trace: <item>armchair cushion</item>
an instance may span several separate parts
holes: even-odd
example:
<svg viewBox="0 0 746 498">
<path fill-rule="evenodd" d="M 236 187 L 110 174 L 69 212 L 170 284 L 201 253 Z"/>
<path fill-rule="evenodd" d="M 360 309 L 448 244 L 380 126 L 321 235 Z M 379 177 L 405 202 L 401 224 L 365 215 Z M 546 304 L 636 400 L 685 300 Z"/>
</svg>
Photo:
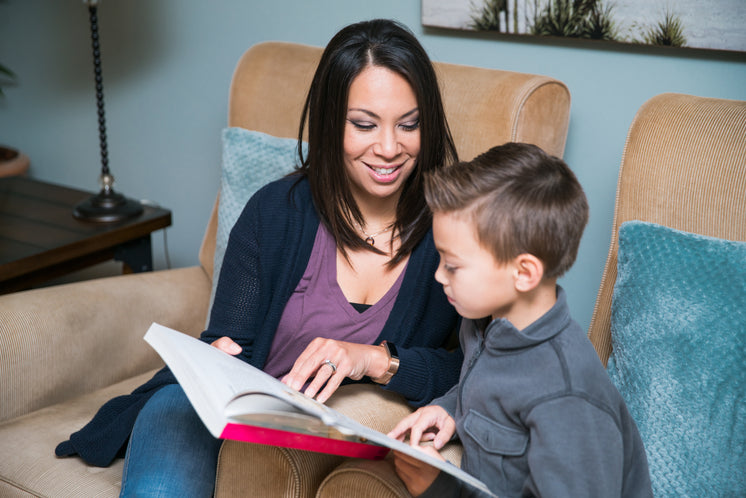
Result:
<svg viewBox="0 0 746 498">
<path fill-rule="evenodd" d="M 260 188 L 271 181 L 278 179 L 294 171 L 300 164 L 296 139 L 275 137 L 261 132 L 247 130 L 239 127 L 228 127 L 222 131 L 223 158 L 218 211 L 218 222 L 214 263 L 213 294 L 231 230 L 250 197 Z M 307 151 L 307 144 L 303 141 L 303 152 Z"/>
<path fill-rule="evenodd" d="M 622 394 L 638 426 L 646 448 L 655 496 L 743 496 L 746 492 L 746 431 L 746 313 L 746 242 L 736 242 L 685 232 L 646 222 L 630 221 L 621 225 L 619 233 L 618 271 L 612 302 L 612 353 L 608 365 L 609 375 Z"/>
</svg>

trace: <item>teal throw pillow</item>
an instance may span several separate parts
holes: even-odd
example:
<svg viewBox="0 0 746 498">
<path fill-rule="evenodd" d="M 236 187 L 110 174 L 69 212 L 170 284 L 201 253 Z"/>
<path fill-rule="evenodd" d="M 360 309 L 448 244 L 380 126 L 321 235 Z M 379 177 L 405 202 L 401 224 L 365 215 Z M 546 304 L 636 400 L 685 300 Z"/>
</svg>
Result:
<svg viewBox="0 0 746 498">
<path fill-rule="evenodd" d="M 218 222 L 214 263 L 213 286 L 213 297 L 231 230 L 251 196 L 264 185 L 280 178 L 296 170 L 300 164 L 298 156 L 296 139 L 274 137 L 267 134 L 238 127 L 229 127 L 222 131 L 222 169 L 218 210 Z M 305 155 L 307 148 L 305 141 L 302 145 Z"/>
<path fill-rule="evenodd" d="M 618 273 L 612 301 L 611 329 L 613 350 L 607 371 L 623 396 L 640 431 L 647 453 L 655 497 L 746 496 L 746 242 L 736 242 L 689 233 L 646 222 L 630 221 L 621 226 L 619 232 Z"/>
</svg>

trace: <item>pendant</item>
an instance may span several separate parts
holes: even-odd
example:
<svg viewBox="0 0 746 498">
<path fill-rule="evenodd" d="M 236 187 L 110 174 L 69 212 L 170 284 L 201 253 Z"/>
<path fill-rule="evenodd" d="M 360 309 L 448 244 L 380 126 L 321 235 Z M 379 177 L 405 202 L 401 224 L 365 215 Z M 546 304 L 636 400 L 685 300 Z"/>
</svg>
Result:
<svg viewBox="0 0 746 498">
<path fill-rule="evenodd" d="M 368 236 L 365 240 L 365 242 L 372 246 L 376 243 L 375 242 L 372 236 Z"/>
</svg>

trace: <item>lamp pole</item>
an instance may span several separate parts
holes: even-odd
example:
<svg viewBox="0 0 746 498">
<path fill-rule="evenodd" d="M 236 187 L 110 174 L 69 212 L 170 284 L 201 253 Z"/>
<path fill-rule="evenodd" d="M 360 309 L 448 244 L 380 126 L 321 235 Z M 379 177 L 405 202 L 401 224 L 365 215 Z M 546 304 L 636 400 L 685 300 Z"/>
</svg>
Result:
<svg viewBox="0 0 746 498">
<path fill-rule="evenodd" d="M 98 0 L 84 0 L 88 6 L 91 34 L 97 107 L 101 169 L 100 179 L 101 187 L 100 192 L 76 205 L 73 211 L 74 217 L 80 220 L 103 223 L 115 222 L 140 215 L 143 211 L 142 205 L 138 202 L 127 198 L 113 189 L 114 178 L 110 171 L 109 166 L 103 88 L 100 45 L 97 14 Z"/>
</svg>

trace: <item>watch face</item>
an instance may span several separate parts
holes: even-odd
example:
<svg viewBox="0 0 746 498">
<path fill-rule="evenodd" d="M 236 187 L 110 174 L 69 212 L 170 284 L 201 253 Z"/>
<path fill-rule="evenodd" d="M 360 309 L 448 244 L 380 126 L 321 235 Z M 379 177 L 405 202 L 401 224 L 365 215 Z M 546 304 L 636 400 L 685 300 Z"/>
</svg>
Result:
<svg viewBox="0 0 746 498">
<path fill-rule="evenodd" d="M 386 347 L 388 351 L 390 356 L 398 359 L 398 353 L 396 348 L 394 344 L 387 342 L 386 343 Z"/>
</svg>

